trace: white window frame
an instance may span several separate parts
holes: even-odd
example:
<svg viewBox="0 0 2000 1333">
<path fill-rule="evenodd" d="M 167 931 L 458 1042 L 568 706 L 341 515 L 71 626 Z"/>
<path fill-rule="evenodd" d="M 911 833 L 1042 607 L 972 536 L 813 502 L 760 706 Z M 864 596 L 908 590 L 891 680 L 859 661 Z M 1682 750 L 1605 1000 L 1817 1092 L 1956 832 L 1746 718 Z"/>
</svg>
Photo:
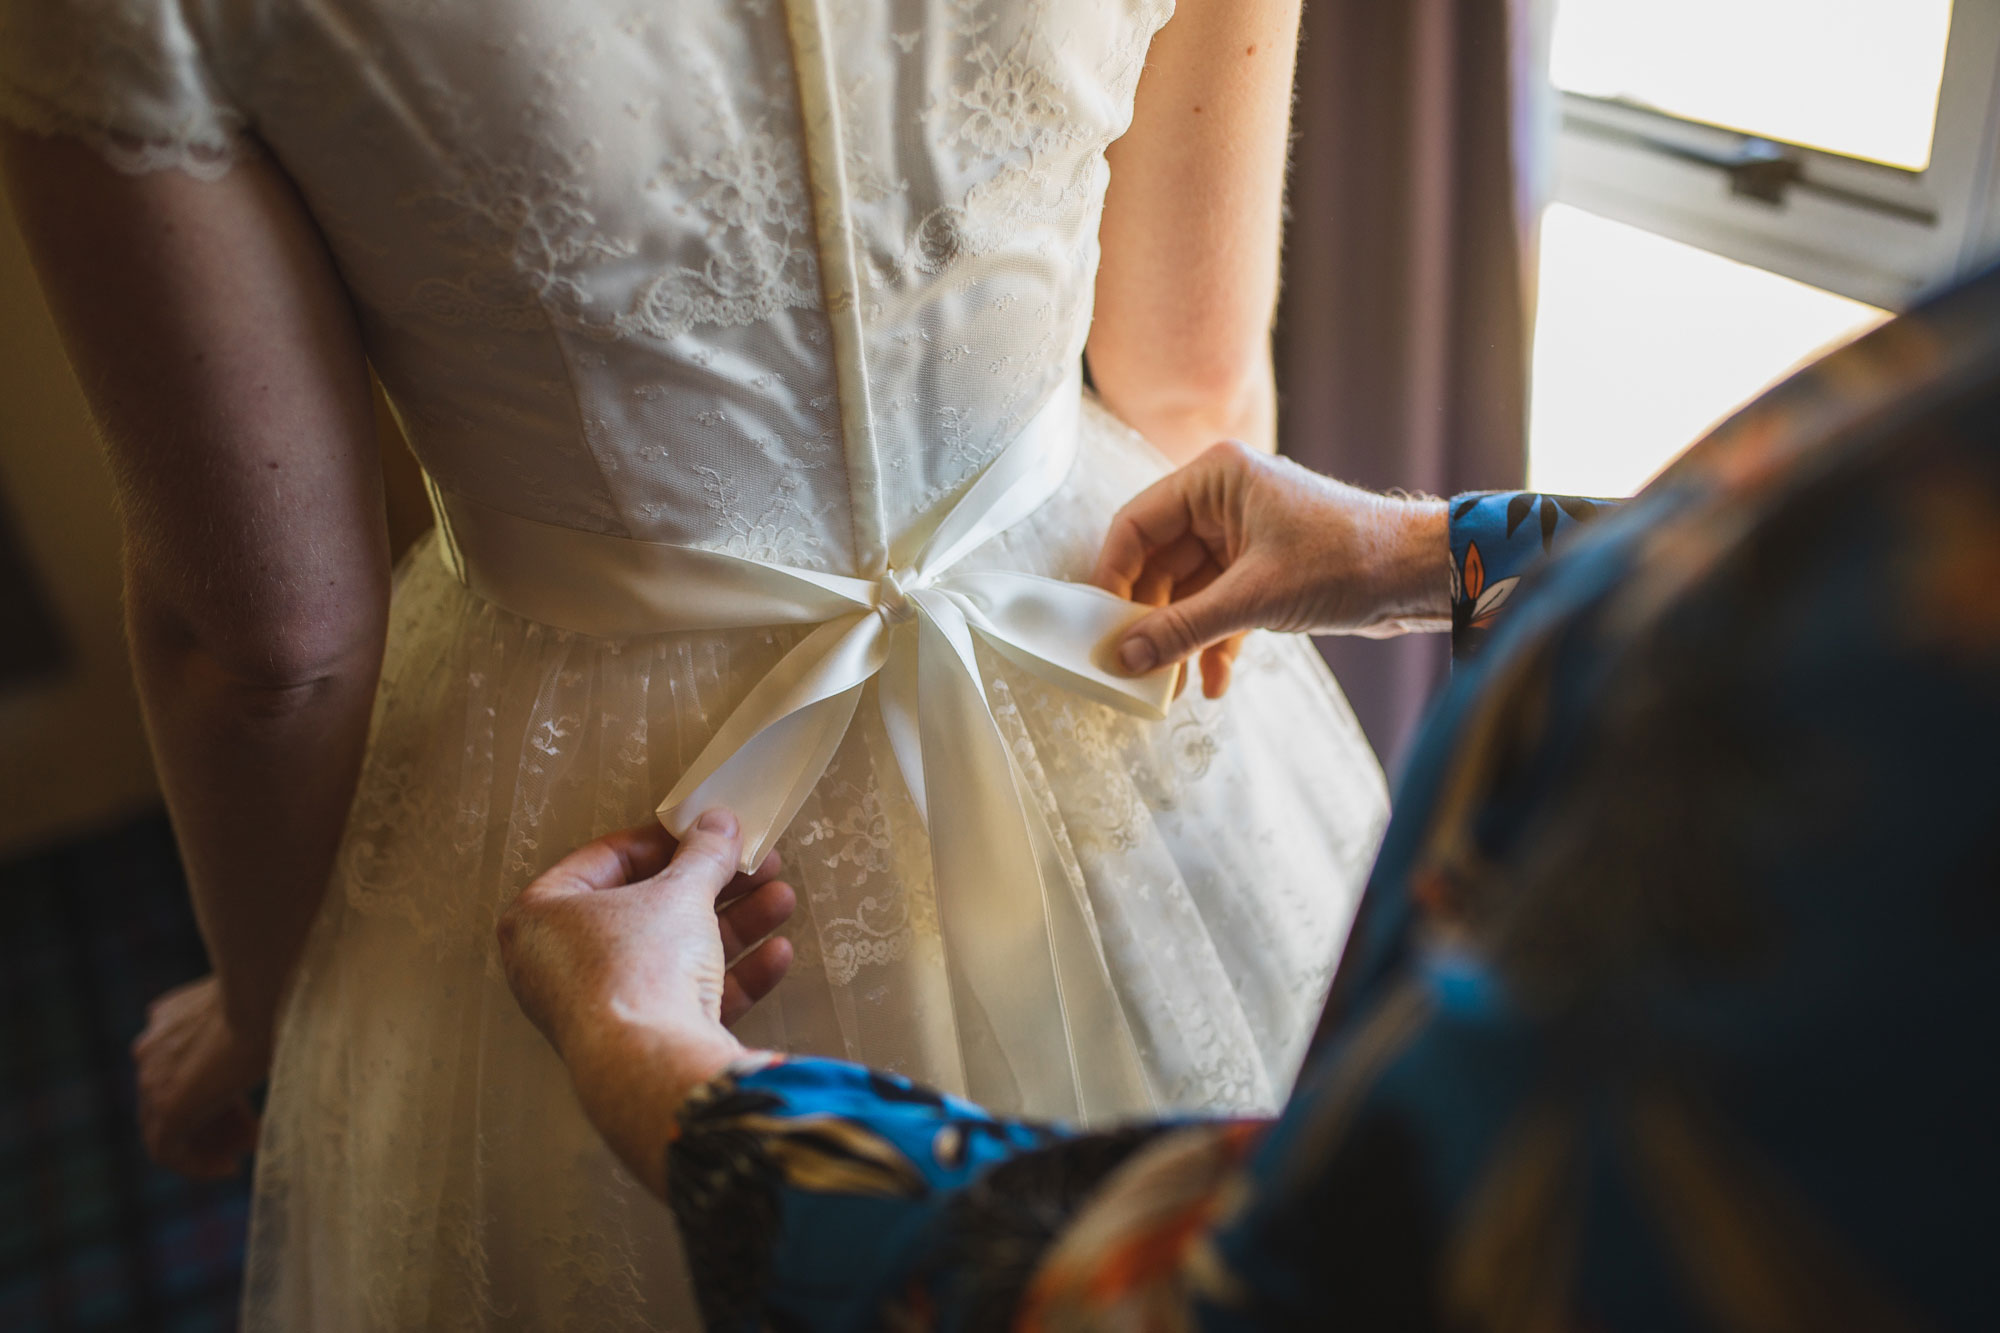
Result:
<svg viewBox="0 0 2000 1333">
<path fill-rule="evenodd" d="M 1561 92 L 1553 197 L 1565 203 L 1884 308 L 1901 310 L 1922 292 L 1974 270 L 2000 250 L 2000 0 L 1954 0 L 1930 164 L 1920 173 L 1699 123 L 1629 102 Z"/>
</svg>

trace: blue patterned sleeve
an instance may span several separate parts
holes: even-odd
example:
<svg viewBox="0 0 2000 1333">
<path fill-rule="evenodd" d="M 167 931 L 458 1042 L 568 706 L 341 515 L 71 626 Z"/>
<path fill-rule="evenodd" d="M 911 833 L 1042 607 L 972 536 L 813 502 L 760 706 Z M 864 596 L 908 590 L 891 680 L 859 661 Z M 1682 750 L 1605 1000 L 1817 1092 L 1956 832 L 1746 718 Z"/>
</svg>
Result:
<svg viewBox="0 0 2000 1333">
<path fill-rule="evenodd" d="M 1454 497 L 1450 505 L 1450 524 L 1453 657 L 1470 658 L 1518 588 L 1525 571 L 1572 536 L 1577 525 L 1616 507 L 1617 502 L 1523 491 L 1466 493 Z"/>
<path fill-rule="evenodd" d="M 891 1327 L 973 1333 L 1014 1309 L 1045 1249 L 1087 1195 L 1136 1149 L 1169 1126 L 1163 1124 L 1088 1134 L 1057 1125 L 1008 1120 L 892 1075 L 833 1060 L 797 1058 L 728 1073 L 692 1095 L 682 1110 L 668 1149 L 668 1198 L 685 1241 L 705 1325 L 716 1333 L 766 1329 L 855 1330 Z"/>
</svg>

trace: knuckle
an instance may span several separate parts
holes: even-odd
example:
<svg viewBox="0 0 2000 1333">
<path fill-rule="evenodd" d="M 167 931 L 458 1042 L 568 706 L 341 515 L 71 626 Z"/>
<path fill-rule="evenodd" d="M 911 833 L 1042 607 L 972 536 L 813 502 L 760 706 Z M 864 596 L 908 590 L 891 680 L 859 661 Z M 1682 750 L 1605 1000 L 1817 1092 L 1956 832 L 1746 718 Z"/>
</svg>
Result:
<svg viewBox="0 0 2000 1333">
<path fill-rule="evenodd" d="M 726 878 L 736 873 L 728 842 L 710 834 L 684 844 L 683 853 L 676 863 L 691 874 L 704 877 L 720 874 Z"/>
<path fill-rule="evenodd" d="M 1219 441 L 1208 447 L 1197 459 L 1198 464 L 1207 468 L 1226 473 L 1239 473 L 1255 465 L 1257 453 L 1241 440 L 1231 438 Z"/>
<path fill-rule="evenodd" d="M 1158 622 L 1161 638 L 1169 648 L 1178 653 L 1184 653 L 1198 646 L 1200 641 L 1197 630 L 1184 609 L 1175 603 L 1161 609 Z"/>
<path fill-rule="evenodd" d="M 1252 451 L 1243 440 L 1233 437 L 1227 437 L 1214 442 L 1206 452 L 1209 457 L 1219 462 L 1230 463 L 1245 461 L 1250 457 Z"/>
</svg>

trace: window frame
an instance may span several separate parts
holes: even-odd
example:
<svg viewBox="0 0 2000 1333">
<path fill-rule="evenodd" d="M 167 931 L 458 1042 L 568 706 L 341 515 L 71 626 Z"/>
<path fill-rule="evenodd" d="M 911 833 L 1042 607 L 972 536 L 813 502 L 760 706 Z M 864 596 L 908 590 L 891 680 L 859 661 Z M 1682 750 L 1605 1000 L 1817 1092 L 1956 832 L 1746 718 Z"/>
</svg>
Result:
<svg viewBox="0 0 2000 1333">
<path fill-rule="evenodd" d="M 1631 102 L 1558 91 L 1560 113 L 1552 194 L 1555 200 L 1887 309 L 1902 309 L 1925 290 L 1966 274 L 2000 248 L 2000 0 L 1954 0 L 1930 163 L 1917 172 L 1694 121 Z"/>
</svg>

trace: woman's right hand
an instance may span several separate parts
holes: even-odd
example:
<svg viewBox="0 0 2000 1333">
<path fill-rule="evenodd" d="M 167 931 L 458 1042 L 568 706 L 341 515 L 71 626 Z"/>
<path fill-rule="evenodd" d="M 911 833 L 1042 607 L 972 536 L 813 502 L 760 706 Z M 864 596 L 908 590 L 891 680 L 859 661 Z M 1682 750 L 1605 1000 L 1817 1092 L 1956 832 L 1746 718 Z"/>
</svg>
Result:
<svg viewBox="0 0 2000 1333">
<path fill-rule="evenodd" d="M 503 969 L 523 1012 L 544 1034 L 568 1068 L 584 1112 L 638 1179 L 664 1198 L 665 1144 L 685 1096 L 749 1053 L 726 1028 L 776 985 L 791 964 L 792 945 L 776 932 L 796 904 L 792 889 L 775 878 L 779 859 L 773 852 L 754 875 L 736 874 L 742 832 L 734 814 L 711 809 L 678 841 L 655 822 L 610 835 L 572 852 L 526 887 L 501 917 L 498 934 Z"/>
<path fill-rule="evenodd" d="M 259 1123 L 248 1094 L 265 1076 L 269 1062 L 268 1044 L 243 1039 L 230 1024 L 216 977 L 211 975 L 164 993 L 150 1004 L 147 1026 L 131 1046 L 137 1074 L 139 1124 L 148 1153 L 158 1164 L 195 1179 L 219 1179 L 235 1174 L 243 1157 L 255 1147 Z"/>
<path fill-rule="evenodd" d="M 1387 637 L 1417 629 L 1448 629 L 1450 612 L 1448 527 L 1445 502 L 1391 497 L 1364 491 L 1231 441 L 1216 445 L 1135 497 L 1113 520 L 1092 581 L 1114 594 L 1159 608 L 1129 628 L 1113 652 L 1122 669 L 1134 675 L 1201 653 L 1204 693 L 1213 699 L 1224 692 L 1243 633 L 1253 628 Z"/>
</svg>

